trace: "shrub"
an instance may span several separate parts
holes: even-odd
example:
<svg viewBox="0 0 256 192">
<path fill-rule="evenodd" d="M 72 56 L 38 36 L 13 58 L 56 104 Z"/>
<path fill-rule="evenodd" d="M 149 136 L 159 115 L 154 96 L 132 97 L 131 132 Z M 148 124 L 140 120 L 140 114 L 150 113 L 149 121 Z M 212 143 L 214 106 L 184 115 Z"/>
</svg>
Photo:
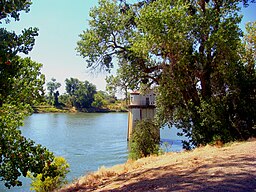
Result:
<svg viewBox="0 0 256 192">
<path fill-rule="evenodd" d="M 148 156 L 152 154 L 158 154 L 159 152 L 159 146 L 160 140 L 159 129 L 156 125 L 155 123 L 150 120 L 144 120 L 137 122 L 137 123 L 132 133 L 132 134 L 129 145 L 130 145 L 130 149 L 129 158 L 133 159 L 137 159 Z"/>
<path fill-rule="evenodd" d="M 61 187 L 68 182 L 66 180 L 66 175 L 69 171 L 69 165 L 63 157 L 55 157 L 55 158 L 52 164 L 46 164 L 44 169 L 42 173 L 35 176 L 30 173 L 29 172 L 28 177 L 32 179 L 31 186 L 31 188 L 30 189 L 35 191 L 38 192 L 47 192 L 52 191 Z M 57 175 L 58 176 L 53 176 L 53 175 Z M 55 174 L 52 173 L 55 172 Z"/>
</svg>

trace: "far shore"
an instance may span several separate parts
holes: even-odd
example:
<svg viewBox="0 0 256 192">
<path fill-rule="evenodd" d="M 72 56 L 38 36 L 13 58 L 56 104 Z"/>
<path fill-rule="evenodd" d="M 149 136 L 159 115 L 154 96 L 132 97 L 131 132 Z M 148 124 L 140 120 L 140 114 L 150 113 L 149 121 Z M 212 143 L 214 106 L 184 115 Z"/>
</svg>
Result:
<svg viewBox="0 0 256 192">
<path fill-rule="evenodd" d="M 71 108 L 67 107 L 63 107 L 45 106 L 35 106 L 33 107 L 34 113 L 75 113 L 79 112 L 88 113 L 102 113 L 119 112 L 128 112 L 128 110 L 126 109 L 117 109 L 99 108 L 87 108 L 79 109 L 79 110 L 74 107 Z"/>
</svg>

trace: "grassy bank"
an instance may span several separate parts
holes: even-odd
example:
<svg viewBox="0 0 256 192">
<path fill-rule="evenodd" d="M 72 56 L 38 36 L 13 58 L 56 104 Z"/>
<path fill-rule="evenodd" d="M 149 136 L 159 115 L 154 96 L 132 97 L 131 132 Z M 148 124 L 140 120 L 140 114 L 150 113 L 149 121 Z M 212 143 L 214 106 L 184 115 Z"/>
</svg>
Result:
<svg viewBox="0 0 256 192">
<path fill-rule="evenodd" d="M 255 151 L 256 147 L 256 139 L 251 139 L 250 141 L 244 142 L 237 142 L 221 147 L 211 146 L 201 147 L 189 152 L 169 153 L 159 156 L 145 158 L 134 161 L 129 161 L 125 164 L 121 165 L 117 165 L 111 168 L 101 168 L 96 172 L 87 175 L 79 179 L 71 184 L 60 190 L 60 192 L 83 191 L 254 191 L 256 188 L 256 155 Z"/>
<path fill-rule="evenodd" d="M 123 107 L 119 107 L 103 108 L 87 108 L 77 109 L 74 107 L 58 107 L 43 105 L 45 106 L 35 106 L 33 107 L 34 113 L 73 113 L 77 112 L 94 113 L 99 113 L 116 112 L 127 112 L 127 109 Z"/>
<path fill-rule="evenodd" d="M 70 112 L 72 111 L 68 108 L 57 108 L 53 106 L 43 105 L 41 106 L 35 106 L 33 107 L 34 113 L 65 113 Z"/>
</svg>

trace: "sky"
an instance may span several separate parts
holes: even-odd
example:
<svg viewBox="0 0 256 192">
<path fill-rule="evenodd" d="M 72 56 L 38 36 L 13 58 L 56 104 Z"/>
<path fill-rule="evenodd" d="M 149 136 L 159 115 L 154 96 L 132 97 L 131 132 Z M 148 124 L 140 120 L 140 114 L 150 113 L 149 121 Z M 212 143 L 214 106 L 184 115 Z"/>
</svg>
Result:
<svg viewBox="0 0 256 192">
<path fill-rule="evenodd" d="M 110 74 L 104 73 L 93 73 L 85 67 L 87 66 L 85 59 L 78 55 L 75 49 L 77 41 L 81 40 L 78 35 L 88 28 L 89 13 L 90 9 L 98 4 L 98 0 L 32 0 L 33 4 L 31 5 L 29 13 L 21 13 L 20 20 L 16 22 L 12 20 L 11 23 L 5 26 L 9 30 L 14 30 L 19 34 L 23 28 L 35 27 L 39 28 L 39 35 L 36 39 L 36 43 L 33 49 L 28 56 L 35 61 L 43 64 L 42 72 L 46 77 L 46 82 L 50 81 L 53 76 L 56 80 L 62 84 L 60 91 L 61 93 L 65 92 L 65 79 L 70 77 L 77 78 L 82 81 L 87 80 L 97 86 L 97 90 L 105 90 L 106 85 L 105 76 Z M 256 20 L 256 3 L 247 8 L 242 10 L 244 17 L 240 27 L 243 29 L 246 22 Z M 132 0 L 130 1 L 134 2 L 137 0 Z"/>
</svg>

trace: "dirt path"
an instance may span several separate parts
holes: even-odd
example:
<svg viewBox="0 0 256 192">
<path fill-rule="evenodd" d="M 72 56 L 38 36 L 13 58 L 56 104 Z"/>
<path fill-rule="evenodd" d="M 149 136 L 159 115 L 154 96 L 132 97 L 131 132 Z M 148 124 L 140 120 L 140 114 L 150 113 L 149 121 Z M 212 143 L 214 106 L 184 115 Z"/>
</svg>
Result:
<svg viewBox="0 0 256 192">
<path fill-rule="evenodd" d="M 140 192 L 145 191 L 178 191 L 182 192 L 189 191 L 199 192 L 198 191 L 222 192 L 233 191 L 256 192 L 256 141 L 255 139 L 250 142 L 235 143 L 227 147 L 220 148 L 208 146 L 196 149 L 191 152 L 173 153 L 164 155 L 157 157 L 152 157 L 141 159 L 135 162 L 129 162 L 125 165 L 121 165 L 108 169 L 100 170 L 100 171 L 82 178 L 65 189 L 59 191 L 63 192 L 84 191 L 92 191 L 103 192 L 108 191 L 117 192 L 136 191 Z"/>
</svg>

